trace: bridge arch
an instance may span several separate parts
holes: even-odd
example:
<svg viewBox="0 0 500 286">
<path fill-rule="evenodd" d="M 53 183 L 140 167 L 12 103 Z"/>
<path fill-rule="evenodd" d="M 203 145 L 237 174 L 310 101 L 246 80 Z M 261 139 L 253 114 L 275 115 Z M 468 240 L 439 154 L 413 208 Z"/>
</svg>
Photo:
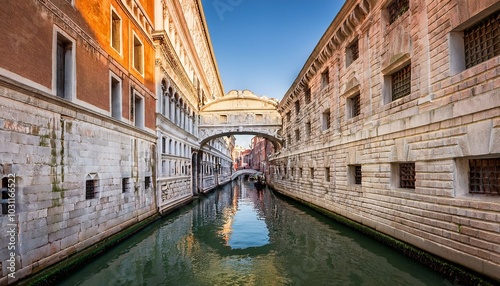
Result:
<svg viewBox="0 0 500 286">
<path fill-rule="evenodd" d="M 257 135 L 269 139 L 275 146 L 276 151 L 282 147 L 282 137 L 281 132 L 282 124 L 282 120 L 281 116 L 277 110 L 278 100 L 265 97 L 260 97 L 247 90 L 232 90 L 225 96 L 208 103 L 202 107 L 200 111 L 199 136 L 200 146 L 215 138 L 225 136 L 242 134 L 249 135 Z"/>
</svg>

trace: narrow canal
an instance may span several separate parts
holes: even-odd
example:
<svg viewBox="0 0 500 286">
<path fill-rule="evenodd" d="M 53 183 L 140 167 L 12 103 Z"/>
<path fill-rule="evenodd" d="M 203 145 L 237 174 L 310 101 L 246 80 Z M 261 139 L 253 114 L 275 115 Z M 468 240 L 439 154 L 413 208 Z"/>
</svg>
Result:
<svg viewBox="0 0 500 286">
<path fill-rule="evenodd" d="M 252 183 L 241 179 L 233 182 L 153 224 L 85 266 L 58 285 L 281 285 L 453 285 L 453 283 L 393 250 L 342 225 L 337 224 L 317 213 L 295 203 L 276 196 L 269 190 L 257 191 Z"/>
</svg>

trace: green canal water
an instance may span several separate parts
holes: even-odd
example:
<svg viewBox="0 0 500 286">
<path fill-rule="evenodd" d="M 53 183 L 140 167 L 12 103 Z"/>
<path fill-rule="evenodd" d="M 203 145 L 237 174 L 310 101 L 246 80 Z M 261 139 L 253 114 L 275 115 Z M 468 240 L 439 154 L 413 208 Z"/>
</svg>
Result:
<svg viewBox="0 0 500 286">
<path fill-rule="evenodd" d="M 278 197 L 269 190 L 256 191 L 252 183 L 243 180 L 237 180 L 156 222 L 78 270 L 58 285 L 235 285 L 453 285 L 453 283 L 416 262 L 381 244 L 296 203 Z"/>
</svg>

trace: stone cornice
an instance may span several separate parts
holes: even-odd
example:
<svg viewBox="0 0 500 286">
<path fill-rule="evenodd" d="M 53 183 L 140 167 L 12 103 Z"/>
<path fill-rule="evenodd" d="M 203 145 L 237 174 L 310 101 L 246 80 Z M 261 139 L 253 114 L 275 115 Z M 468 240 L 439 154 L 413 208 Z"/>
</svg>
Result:
<svg viewBox="0 0 500 286">
<path fill-rule="evenodd" d="M 159 45 L 162 57 L 165 61 L 164 64 L 160 58 L 160 68 L 163 69 L 164 73 L 168 74 L 165 69 L 162 65 L 167 64 L 171 67 L 178 78 L 178 83 L 176 80 L 176 84 L 177 88 L 184 93 L 184 97 L 191 95 L 196 96 L 196 91 L 189 78 L 177 54 L 172 52 L 174 48 L 169 38 L 164 31 L 155 31 L 152 35 L 154 41 Z M 197 104 L 195 105 L 191 102 L 192 106 L 197 106 Z M 179 87 L 177 84 L 181 84 Z"/>
<path fill-rule="evenodd" d="M 377 0 L 369 0 L 351 1 L 347 0 L 324 34 L 309 57 L 293 83 L 285 95 L 279 106 L 279 110 L 287 110 L 286 105 L 291 104 L 293 97 L 297 93 L 296 88 L 300 92 L 317 73 L 319 70 L 338 49 L 341 48 L 350 35 L 357 32 L 360 26 L 364 28 L 363 23 L 373 9 Z"/>
</svg>

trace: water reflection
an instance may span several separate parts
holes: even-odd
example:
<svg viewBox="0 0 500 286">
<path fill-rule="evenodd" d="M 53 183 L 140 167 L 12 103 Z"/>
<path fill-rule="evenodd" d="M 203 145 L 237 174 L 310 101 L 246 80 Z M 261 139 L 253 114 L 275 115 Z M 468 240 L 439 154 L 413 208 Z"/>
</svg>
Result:
<svg viewBox="0 0 500 286">
<path fill-rule="evenodd" d="M 305 208 L 277 197 L 269 190 L 258 191 L 247 181 L 237 181 L 211 194 L 190 206 L 154 224 L 97 259 L 60 284 L 63 285 L 295 285 L 453 285 L 436 274 L 388 248 L 345 227 L 336 224 Z"/>
<path fill-rule="evenodd" d="M 259 200 L 262 202 L 263 191 L 257 191 L 247 184 L 242 185 L 240 180 L 233 188 L 235 200 L 232 207 L 228 207 L 224 217 L 225 222 L 221 230 L 221 233 L 225 240 L 227 245 L 233 249 L 244 249 L 263 246 L 269 243 L 269 234 L 262 211 L 259 211 Z"/>
</svg>

